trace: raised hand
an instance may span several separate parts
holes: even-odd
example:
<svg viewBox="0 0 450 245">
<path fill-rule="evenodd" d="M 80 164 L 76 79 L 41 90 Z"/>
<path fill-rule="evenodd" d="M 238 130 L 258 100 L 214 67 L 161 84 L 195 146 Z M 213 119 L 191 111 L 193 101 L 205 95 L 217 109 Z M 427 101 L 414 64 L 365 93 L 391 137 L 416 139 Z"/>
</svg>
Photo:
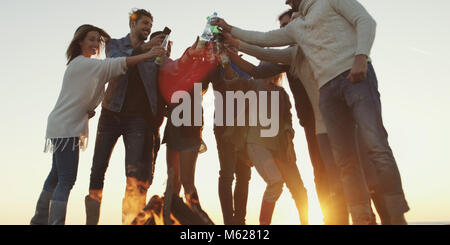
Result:
<svg viewBox="0 0 450 245">
<path fill-rule="evenodd" d="M 162 56 L 166 53 L 165 49 L 159 46 L 158 46 L 151 48 L 146 54 L 148 59 L 157 58 L 155 57 Z"/>
<path fill-rule="evenodd" d="M 215 25 L 220 27 L 223 33 L 224 32 L 231 32 L 232 26 L 227 23 L 224 19 L 220 18 L 215 18 L 211 20 L 211 25 Z"/>
<path fill-rule="evenodd" d="M 149 51 L 151 48 L 159 46 L 162 46 L 162 44 L 164 40 L 166 35 L 162 33 L 152 38 L 149 42 L 142 44 L 141 49 L 145 52 Z"/>
<path fill-rule="evenodd" d="M 224 39 L 224 41 L 223 41 L 226 45 L 226 46 L 230 47 L 237 48 L 239 47 L 240 41 L 232 36 L 230 33 L 223 33 Z"/>
<path fill-rule="evenodd" d="M 204 49 L 200 48 L 198 48 L 199 44 L 199 38 L 197 35 L 197 38 L 194 44 L 187 50 L 187 54 L 189 57 L 193 57 L 193 58 L 202 56 L 204 53 Z"/>
</svg>

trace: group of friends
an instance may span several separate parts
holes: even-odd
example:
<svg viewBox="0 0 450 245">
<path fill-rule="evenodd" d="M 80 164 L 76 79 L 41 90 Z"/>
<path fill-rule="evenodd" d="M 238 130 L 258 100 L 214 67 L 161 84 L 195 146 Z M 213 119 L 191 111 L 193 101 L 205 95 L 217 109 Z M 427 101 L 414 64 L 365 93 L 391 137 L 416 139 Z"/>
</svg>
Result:
<svg viewBox="0 0 450 245">
<path fill-rule="evenodd" d="M 308 225 L 308 196 L 299 171 L 293 142 L 294 134 L 289 96 L 281 85 L 282 74 L 286 73 L 300 124 L 304 129 L 314 173 L 315 187 L 326 225 L 349 225 L 349 215 L 354 225 L 376 225 L 376 217 L 371 205 L 372 201 L 383 225 L 406 225 L 405 214 L 409 209 L 402 187 L 400 174 L 382 121 L 380 97 L 376 75 L 370 57 L 370 53 L 375 37 L 376 22 L 357 0 L 285 0 L 290 9 L 279 16 L 280 29 L 264 32 L 247 31 L 231 25 L 221 18 L 214 18 L 211 23 L 222 31 L 224 45 L 229 62 L 217 65 L 200 84 L 203 89 L 196 95 L 194 90 L 189 92 L 194 96 L 203 96 L 210 84 L 224 98 L 228 91 L 278 91 L 279 131 L 275 137 L 261 137 L 260 132 L 264 125 L 229 126 L 215 125 L 214 129 L 220 165 L 218 192 L 225 225 L 245 225 L 250 176 L 252 165 L 267 184 L 261 205 L 259 221 L 261 225 L 270 225 L 275 206 L 286 184 L 295 203 L 301 224 Z M 195 172 L 198 155 L 208 150 L 202 139 L 202 126 L 178 126 L 172 120 L 171 113 L 179 104 L 169 103 L 163 99 L 159 89 L 158 75 L 160 66 L 154 62 L 157 57 L 170 57 L 171 42 L 166 49 L 162 47 L 166 34 L 162 32 L 151 33 L 154 17 L 144 9 L 132 10 L 129 21 L 130 33 L 121 39 L 112 39 L 103 29 L 90 25 L 83 25 L 78 28 L 67 51 L 68 62 L 61 91 L 55 107 L 48 118 L 45 151 L 53 154 L 52 167 L 39 197 L 31 225 L 64 225 L 70 192 L 76 181 L 80 150 L 87 148 L 89 118 L 95 116 L 95 108 L 102 102 L 102 108 L 98 126 L 90 178 L 89 192 L 85 199 L 87 225 L 97 225 L 99 221 L 105 175 L 114 148 L 121 135 L 125 146 L 126 189 L 122 205 L 122 224 L 131 224 L 133 220 L 146 206 L 147 192 L 153 181 L 156 161 L 161 142 L 160 129 L 166 116 L 167 121 L 162 142 L 167 145 L 167 184 L 164 199 L 164 224 L 171 224 L 170 211 L 172 199 L 178 198 L 183 187 L 186 203 L 192 209 L 203 214 L 195 184 Z M 177 61 L 178 67 L 185 67 L 205 55 L 197 40 Z M 245 60 L 237 52 L 242 52 L 262 60 L 258 67 Z M 103 44 L 106 48 L 106 60 L 91 58 L 99 55 Z M 240 115 L 225 115 L 236 121 Z M 289 46 L 283 49 L 267 48 Z"/>
</svg>

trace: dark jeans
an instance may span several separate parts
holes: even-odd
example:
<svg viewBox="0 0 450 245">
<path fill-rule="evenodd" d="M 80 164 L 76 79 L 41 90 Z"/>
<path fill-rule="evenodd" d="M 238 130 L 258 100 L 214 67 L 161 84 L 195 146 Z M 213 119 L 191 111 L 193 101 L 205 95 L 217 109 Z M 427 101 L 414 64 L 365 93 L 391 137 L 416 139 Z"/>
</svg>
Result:
<svg viewBox="0 0 450 245">
<path fill-rule="evenodd" d="M 325 217 L 325 224 L 336 225 L 349 225 L 349 216 L 343 188 L 342 184 L 337 167 L 333 154 L 328 136 L 328 134 L 318 134 L 316 136 L 319 147 L 321 158 L 326 168 L 329 186 L 329 192 L 330 194 L 328 202 L 328 207 L 327 211 L 328 217 Z"/>
<path fill-rule="evenodd" d="M 148 121 L 143 118 L 137 117 L 122 117 L 102 112 L 99 122 L 92 168 L 91 167 L 90 190 L 102 190 L 103 188 L 105 175 L 113 149 L 119 137 L 123 135 L 123 139 L 125 146 L 125 165 L 126 177 L 132 177 L 144 182 L 152 183 L 156 159 L 160 144 L 159 134 L 157 130 L 153 130 Z"/>
<path fill-rule="evenodd" d="M 245 220 L 247 204 L 249 183 L 251 176 L 251 169 L 248 158 L 246 153 L 241 153 L 236 151 L 233 143 L 226 141 L 216 134 L 216 138 L 220 164 L 219 183 L 218 187 L 224 222 L 225 225 L 236 225 L 243 224 Z M 234 192 L 234 196 L 232 192 L 232 185 L 236 175 L 236 182 Z"/>
<path fill-rule="evenodd" d="M 71 191 L 76 181 L 79 162 L 79 145 L 78 147 L 79 138 L 67 138 L 63 139 L 55 139 L 51 142 L 56 145 L 61 144 L 66 146 L 60 149 L 53 153 L 52 167 L 50 172 L 44 184 L 43 190 L 53 193 L 52 200 L 58 201 L 67 202 Z M 60 141 L 64 141 L 61 143 Z"/>
<path fill-rule="evenodd" d="M 378 214 L 382 224 L 385 225 L 390 225 L 391 223 L 389 215 L 386 209 L 382 192 L 380 189 L 380 185 L 378 181 L 375 167 L 368 157 L 369 153 L 367 146 L 364 141 L 361 140 L 361 136 L 357 126 L 355 127 L 356 133 L 355 132 L 356 140 L 356 144 L 358 151 L 359 160 L 362 167 L 369 191 L 370 196 Z"/>
<path fill-rule="evenodd" d="M 348 224 L 348 212 L 345 206 L 345 200 L 338 200 L 334 196 L 334 203 L 332 202 L 333 196 L 342 194 L 342 185 L 339 179 L 334 178 L 327 173 L 330 172 L 335 171 L 335 162 L 329 144 L 327 135 L 316 135 L 315 121 L 312 115 L 305 120 L 304 121 L 304 129 L 309 151 L 310 158 L 313 168 L 315 185 L 318 198 L 324 218 L 325 224 L 341 224 L 343 225 Z"/>
<path fill-rule="evenodd" d="M 370 63 L 365 81 L 353 84 L 346 78 L 349 71 L 338 76 L 320 89 L 320 109 L 327 127 L 329 137 L 337 165 L 339 169 L 346 199 L 354 222 L 364 222 L 370 219 L 370 200 L 367 186 L 359 164 L 355 136 L 355 124 L 359 128 L 362 140 L 367 146 L 369 159 L 376 169 L 377 177 L 389 215 L 398 216 L 409 210 L 403 192 L 400 175 L 391 149 L 388 143 L 388 136 L 382 121 L 380 97 L 377 80 L 373 67 Z"/>
</svg>

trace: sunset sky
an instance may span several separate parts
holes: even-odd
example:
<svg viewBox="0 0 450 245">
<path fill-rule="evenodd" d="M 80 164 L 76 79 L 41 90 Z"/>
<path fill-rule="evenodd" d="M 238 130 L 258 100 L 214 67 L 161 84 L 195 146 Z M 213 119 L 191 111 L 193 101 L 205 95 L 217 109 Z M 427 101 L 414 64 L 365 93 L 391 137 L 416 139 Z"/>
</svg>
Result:
<svg viewBox="0 0 450 245">
<path fill-rule="evenodd" d="M 203 30 L 207 16 L 216 11 L 231 24 L 246 29 L 264 31 L 278 28 L 277 16 L 289 7 L 281 0 L 248 0 L 132 1 L 71 1 L 51 0 L 31 1 L 4 1 L 0 10 L 0 26 L 2 54 L 0 61 L 1 72 L 0 101 L 3 106 L 1 125 L 2 137 L 0 144 L 0 225 L 11 224 L 28 224 L 33 214 L 38 197 L 51 166 L 51 154 L 43 154 L 45 131 L 48 115 L 54 106 L 60 90 L 66 62 L 65 52 L 76 28 L 87 23 L 102 27 L 114 38 L 121 38 L 129 32 L 128 14 L 132 8 L 147 8 L 155 18 L 153 31 L 162 30 L 166 25 L 172 29 L 171 39 L 174 43 L 172 58 L 178 58 Z M 378 77 L 382 99 L 384 123 L 390 136 L 389 140 L 399 167 L 407 200 L 411 208 L 406 218 L 411 222 L 450 222 L 450 156 L 449 152 L 450 98 L 449 60 L 450 54 L 450 2 L 445 0 L 424 1 L 414 0 L 360 0 L 378 23 L 377 34 L 371 57 Z M 207 152 L 199 156 L 196 175 L 196 184 L 202 206 L 217 224 L 223 224 L 217 189 L 219 166 L 215 140 L 212 129 L 214 106 L 212 88 L 204 98 L 206 125 L 203 136 L 208 148 Z M 120 138 L 111 159 L 106 177 L 100 224 L 121 224 L 121 206 L 125 185 L 124 150 L 123 143 Z M 77 182 L 70 196 L 66 224 L 85 224 L 84 197 L 88 192 L 89 178 L 100 108 L 96 117 L 90 121 L 89 149 L 81 154 Z M 296 133 L 295 144 L 300 170 L 311 199 L 310 207 L 311 223 L 321 225 L 321 217 L 315 193 L 312 170 L 303 130 L 294 119 Z M 258 224 L 260 206 L 265 184 L 253 168 L 249 197 L 247 224 Z M 296 208 L 286 188 L 276 208 L 272 224 L 298 224 Z M 163 194 L 166 179 L 165 146 L 162 146 L 157 163 L 154 183 L 150 188 L 148 196 Z M 249 59 L 256 64 L 256 59 Z"/>
</svg>

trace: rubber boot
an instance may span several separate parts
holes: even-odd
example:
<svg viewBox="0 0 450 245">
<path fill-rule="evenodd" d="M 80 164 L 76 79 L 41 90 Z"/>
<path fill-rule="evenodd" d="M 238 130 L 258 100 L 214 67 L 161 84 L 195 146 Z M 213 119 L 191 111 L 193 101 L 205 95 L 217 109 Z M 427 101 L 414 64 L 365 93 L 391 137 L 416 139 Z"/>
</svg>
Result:
<svg viewBox="0 0 450 245">
<path fill-rule="evenodd" d="M 66 214 L 67 208 L 67 202 L 65 201 L 59 201 L 51 200 L 50 202 L 49 215 L 48 224 L 51 225 L 65 225 Z"/>
<path fill-rule="evenodd" d="M 268 201 L 263 200 L 262 203 L 261 208 L 259 222 L 260 220 L 260 225 L 270 225 L 271 223 L 272 217 L 275 207 L 276 203 L 266 202 Z"/>
<path fill-rule="evenodd" d="M 43 190 L 41 193 L 37 202 L 35 213 L 30 222 L 30 225 L 48 225 L 49 209 L 50 204 L 50 200 L 52 196 L 52 192 L 50 192 Z"/>
<path fill-rule="evenodd" d="M 92 199 L 89 195 L 85 197 L 86 218 L 86 225 L 98 225 L 100 215 L 100 211 L 101 203 L 98 201 L 94 199 Z"/>
</svg>

